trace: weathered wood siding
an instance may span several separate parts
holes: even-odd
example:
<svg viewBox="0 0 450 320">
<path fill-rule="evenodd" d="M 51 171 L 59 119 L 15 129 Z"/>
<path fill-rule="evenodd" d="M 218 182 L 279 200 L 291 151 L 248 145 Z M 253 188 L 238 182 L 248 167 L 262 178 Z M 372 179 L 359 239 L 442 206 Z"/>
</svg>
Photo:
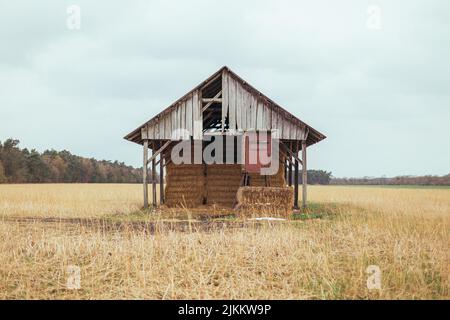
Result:
<svg viewBox="0 0 450 320">
<path fill-rule="evenodd" d="M 225 69 L 222 74 L 222 121 L 224 124 L 224 119 L 228 116 L 229 122 L 230 130 L 244 131 L 259 130 L 276 131 L 279 139 L 302 140 L 306 139 L 307 133 L 306 127 L 297 124 L 291 115 L 286 112 L 249 88 L 246 84 L 236 79 Z"/>
<path fill-rule="evenodd" d="M 143 127 L 141 133 L 142 138 L 153 140 L 174 140 L 187 139 L 192 136 L 196 139 L 202 139 L 202 123 L 201 100 L 199 96 L 199 90 L 196 90 L 190 94 L 167 112 L 161 115 L 149 125 Z"/>
<path fill-rule="evenodd" d="M 305 140 L 307 136 L 307 128 L 295 121 L 294 117 L 284 110 L 271 102 L 263 96 L 250 88 L 246 83 L 236 78 L 226 70 L 222 70 L 222 130 L 224 130 L 225 119 L 228 118 L 230 131 L 235 131 L 239 132 L 257 130 L 275 131 L 278 138 L 289 140 Z M 203 121 L 201 88 L 193 91 L 175 105 L 159 116 L 153 121 L 142 128 L 141 133 L 142 139 L 159 140 L 178 140 L 192 138 L 199 140 L 203 138 Z"/>
</svg>

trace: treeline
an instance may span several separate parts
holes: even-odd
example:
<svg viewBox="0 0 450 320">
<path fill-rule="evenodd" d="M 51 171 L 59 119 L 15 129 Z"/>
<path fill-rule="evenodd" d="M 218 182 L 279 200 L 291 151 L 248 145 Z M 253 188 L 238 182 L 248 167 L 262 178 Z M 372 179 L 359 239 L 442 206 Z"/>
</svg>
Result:
<svg viewBox="0 0 450 320">
<path fill-rule="evenodd" d="M 384 177 L 378 178 L 369 177 L 357 178 L 332 178 L 330 183 L 334 185 L 412 185 L 435 186 L 450 186 L 450 174 L 443 176 L 400 176 L 389 178 Z"/>
<path fill-rule="evenodd" d="M 351 178 L 339 178 L 333 177 L 331 172 L 320 170 L 308 170 L 308 184 L 333 185 L 412 185 L 435 186 L 450 186 L 450 174 L 442 176 L 433 176 L 429 175 L 425 176 L 408 176 L 386 177 L 373 177 Z M 299 179 L 302 184 L 302 177 L 300 171 Z"/>
<path fill-rule="evenodd" d="M 63 151 L 47 150 L 41 153 L 33 149 L 31 150 L 18 148 L 19 140 L 9 139 L 1 143 L 0 141 L 0 183 L 137 183 L 142 181 L 142 169 L 136 169 L 121 162 L 90 159 L 74 155 L 65 150 Z"/>
<path fill-rule="evenodd" d="M 332 178 L 332 174 L 333 173 L 322 170 L 307 170 L 307 180 L 308 184 L 311 184 L 316 185 L 314 184 L 326 185 L 330 184 Z M 299 182 L 301 185 L 303 180 L 302 177 L 302 173 L 300 169 L 299 174 Z M 294 172 L 292 175 L 292 184 L 294 184 Z"/>
</svg>

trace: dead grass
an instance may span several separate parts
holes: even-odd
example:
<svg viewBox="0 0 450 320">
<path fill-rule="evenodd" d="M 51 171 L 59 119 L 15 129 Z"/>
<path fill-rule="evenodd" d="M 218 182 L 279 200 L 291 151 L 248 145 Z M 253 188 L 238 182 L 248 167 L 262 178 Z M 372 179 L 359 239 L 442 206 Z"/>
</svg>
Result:
<svg viewBox="0 0 450 320">
<path fill-rule="evenodd" d="M 196 227 L 190 212 L 186 211 L 187 228 L 182 231 L 169 228 L 167 220 L 178 219 L 177 215 L 154 218 L 157 227 L 150 233 L 144 228 L 104 228 L 105 224 L 117 222 L 120 214 L 124 214 L 124 219 L 147 221 L 146 215 L 137 214 L 141 199 L 141 187 L 136 185 L 0 185 L 0 277 L 0 299 L 107 298 L 201 299 L 205 298 L 294 299 L 405 299 L 449 299 L 450 275 L 450 190 L 362 188 L 356 187 L 310 187 L 310 197 L 315 203 L 302 219 L 285 222 L 246 223 L 234 228 L 232 223 L 242 223 L 231 218 L 219 228 L 207 230 Z M 12 222 L 9 218 L 26 217 L 55 217 L 100 218 L 90 224 L 53 222 Z M 378 265 L 382 272 L 382 290 L 368 290 L 366 268 L 370 265 Z M 68 290 L 66 286 L 68 265 L 78 265 L 81 270 L 81 290 Z"/>
</svg>

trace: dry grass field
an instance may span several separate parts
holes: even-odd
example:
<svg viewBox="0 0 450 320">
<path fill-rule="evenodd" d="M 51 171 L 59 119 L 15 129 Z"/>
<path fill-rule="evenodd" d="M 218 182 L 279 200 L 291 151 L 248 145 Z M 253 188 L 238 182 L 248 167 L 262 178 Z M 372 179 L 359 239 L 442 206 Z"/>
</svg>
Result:
<svg viewBox="0 0 450 320">
<path fill-rule="evenodd" d="M 232 298 L 271 299 L 450 299 L 450 189 L 314 186 L 309 188 L 311 205 L 309 210 L 289 221 L 257 222 L 224 217 L 207 220 L 185 210 L 152 214 L 139 212 L 142 194 L 140 185 L 0 185 L 0 298 L 5 299 L 108 299 L 112 298 L 179 299 L 185 298 L 200 299 Z M 372 264 L 381 269 L 381 289 L 368 290 L 366 270 Z M 67 289 L 67 268 L 71 265 L 79 266 L 81 274 L 81 288 L 77 290 Z"/>
</svg>

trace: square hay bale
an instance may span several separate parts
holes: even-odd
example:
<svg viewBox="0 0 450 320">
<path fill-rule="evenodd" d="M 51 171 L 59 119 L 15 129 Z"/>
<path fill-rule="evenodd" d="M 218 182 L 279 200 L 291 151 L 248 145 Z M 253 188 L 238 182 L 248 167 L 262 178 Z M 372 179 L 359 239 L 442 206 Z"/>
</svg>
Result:
<svg viewBox="0 0 450 320">
<path fill-rule="evenodd" d="M 165 193 L 165 204 L 169 207 L 186 207 L 191 208 L 203 205 L 205 194 L 205 177 L 203 165 L 189 164 L 183 164 L 179 165 L 169 164 L 166 168 L 167 171 Z"/>
<path fill-rule="evenodd" d="M 216 205 L 232 208 L 236 200 L 236 194 L 241 182 L 242 172 L 242 166 L 238 164 L 213 164 L 206 166 L 206 192 L 207 204 Z"/>
<path fill-rule="evenodd" d="M 272 217 L 277 216 L 288 217 L 293 214 L 294 190 L 292 187 L 253 187 L 240 187 L 237 193 L 237 199 L 238 203 L 236 209 L 238 215 L 248 217 L 268 216 Z"/>
</svg>

